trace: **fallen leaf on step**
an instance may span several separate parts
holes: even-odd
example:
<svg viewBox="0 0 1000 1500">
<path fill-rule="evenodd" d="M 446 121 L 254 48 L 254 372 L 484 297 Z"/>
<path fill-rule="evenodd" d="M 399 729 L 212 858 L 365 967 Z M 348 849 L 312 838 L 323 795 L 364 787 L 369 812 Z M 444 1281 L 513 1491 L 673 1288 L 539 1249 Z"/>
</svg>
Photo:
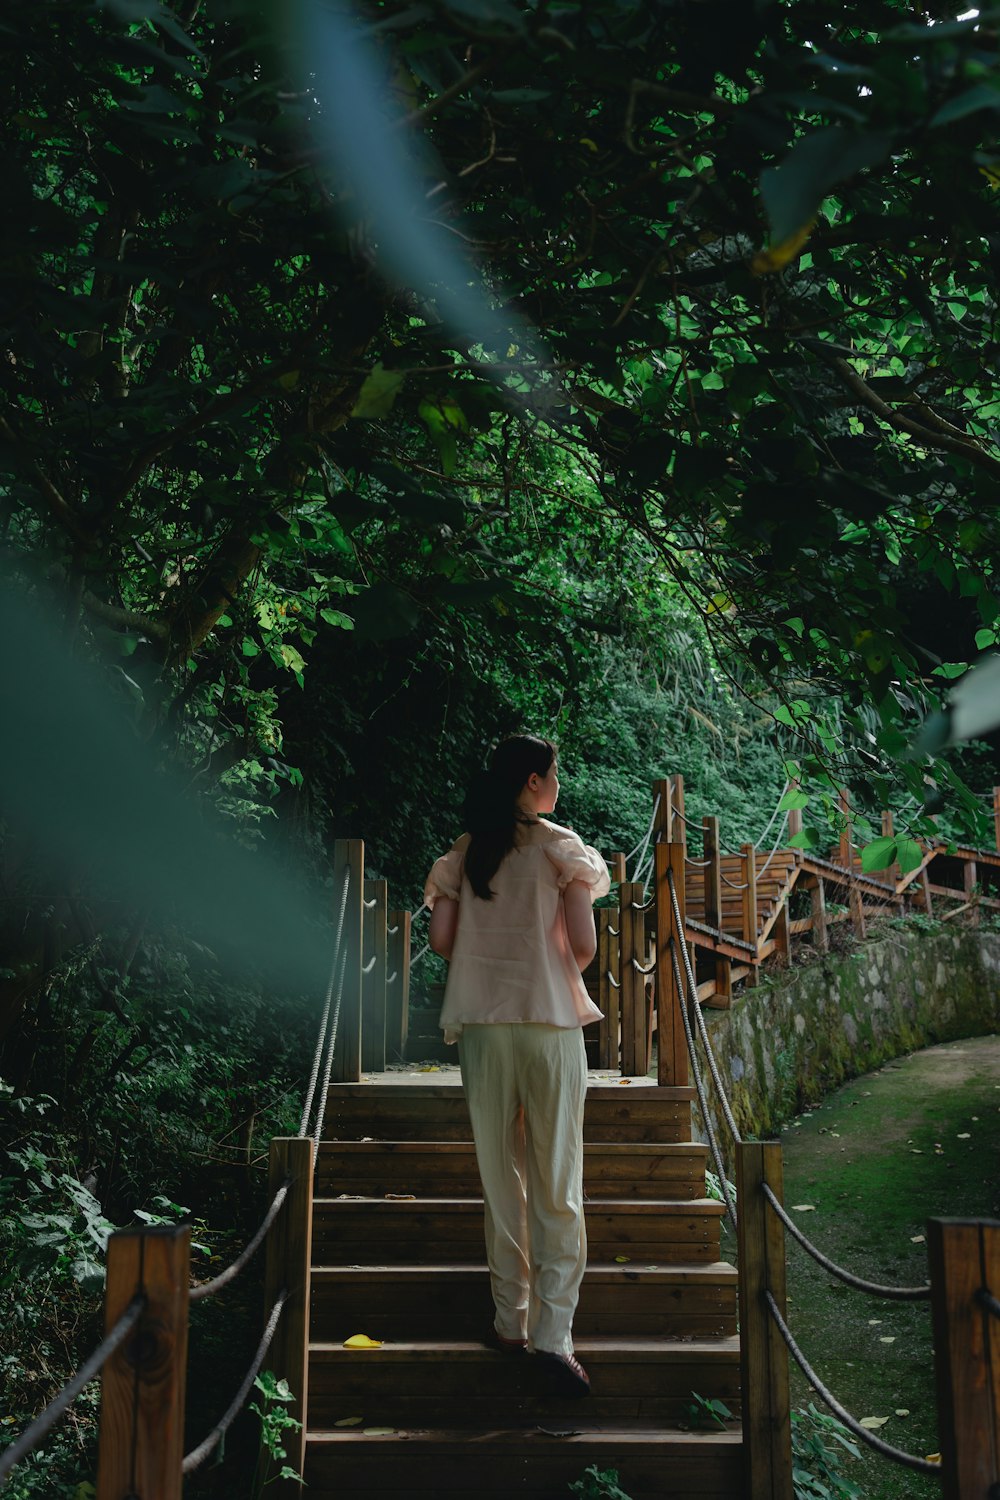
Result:
<svg viewBox="0 0 1000 1500">
<path fill-rule="evenodd" d="M 382 1347 L 382 1342 L 370 1338 L 364 1334 L 358 1334 L 350 1337 L 344 1341 L 343 1347 L 349 1349 L 377 1349 Z"/>
<path fill-rule="evenodd" d="M 386 1200 L 399 1201 L 416 1201 L 416 1195 L 409 1193 L 394 1193 L 388 1192 L 383 1195 Z"/>
<path fill-rule="evenodd" d="M 364 1416 L 351 1416 L 335 1421 L 333 1425 L 336 1428 L 348 1428 L 358 1426 L 362 1424 L 364 1420 Z"/>
<path fill-rule="evenodd" d="M 904 1418 L 910 1416 L 910 1409 L 900 1408 L 895 1410 L 895 1414 L 897 1417 Z"/>
<path fill-rule="evenodd" d="M 971 1134 L 967 1132 L 957 1134 L 958 1139 L 966 1140 L 971 1138 Z"/>
<path fill-rule="evenodd" d="M 812 1204 L 801 1204 L 797 1205 L 792 1205 L 793 1212 L 800 1212 L 815 1211 L 816 1206 Z"/>
<path fill-rule="evenodd" d="M 889 1421 L 888 1417 L 867 1416 L 860 1419 L 860 1426 L 868 1430 L 878 1430 Z"/>
<path fill-rule="evenodd" d="M 933 1453 L 929 1455 L 926 1455 L 926 1461 L 932 1463 L 937 1464 L 941 1463 L 941 1453 Z"/>
<path fill-rule="evenodd" d="M 573 1429 L 551 1429 L 539 1426 L 535 1430 L 539 1433 L 557 1438 L 569 1438 L 581 1435 L 581 1430 Z"/>
<path fill-rule="evenodd" d="M 631 1078 L 619 1078 L 619 1085 L 630 1085 L 632 1081 Z"/>
<path fill-rule="evenodd" d="M 880 1326 L 883 1320 L 879 1319 L 869 1319 L 868 1322 L 869 1326 Z"/>
<path fill-rule="evenodd" d="M 390 1427 L 370 1427 L 362 1429 L 364 1436 L 382 1436 L 393 1435 L 397 1429 Z"/>
<path fill-rule="evenodd" d="M 925 1242 L 925 1237 L 922 1233 L 911 1237 L 911 1243 L 917 1244 Z"/>
<path fill-rule="evenodd" d="M 895 1341 L 895 1336 L 881 1336 L 879 1341 L 885 1344 L 890 1344 Z"/>
<path fill-rule="evenodd" d="M 615 1257 L 616 1263 L 623 1264 L 630 1262 L 630 1257 L 623 1255 L 619 1255 Z"/>
<path fill-rule="evenodd" d="M 419 1070 L 422 1073 L 431 1073 L 440 1071 L 440 1067 L 436 1065 L 429 1066 L 423 1067 Z"/>
</svg>

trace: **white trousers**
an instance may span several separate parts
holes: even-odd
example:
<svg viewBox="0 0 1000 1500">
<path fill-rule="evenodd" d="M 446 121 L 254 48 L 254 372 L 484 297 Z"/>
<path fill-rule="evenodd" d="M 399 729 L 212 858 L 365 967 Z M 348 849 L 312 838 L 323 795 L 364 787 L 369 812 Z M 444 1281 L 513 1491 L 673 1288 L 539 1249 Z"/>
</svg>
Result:
<svg viewBox="0 0 1000 1500">
<path fill-rule="evenodd" d="M 573 1353 L 572 1323 L 586 1262 L 586 1237 L 583 1207 L 583 1124 L 587 1068 L 582 1030 L 532 1023 L 465 1025 L 459 1044 L 460 1063 L 484 1194 L 486 1248 L 499 1335 L 509 1339 L 527 1339 L 529 1348 L 564 1354 Z"/>
</svg>

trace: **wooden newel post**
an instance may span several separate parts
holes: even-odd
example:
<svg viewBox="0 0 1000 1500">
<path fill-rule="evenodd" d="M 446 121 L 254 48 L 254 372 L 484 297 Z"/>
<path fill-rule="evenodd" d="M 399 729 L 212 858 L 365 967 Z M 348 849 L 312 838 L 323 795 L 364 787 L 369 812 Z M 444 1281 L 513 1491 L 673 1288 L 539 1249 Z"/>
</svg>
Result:
<svg viewBox="0 0 1000 1500">
<path fill-rule="evenodd" d="M 669 779 L 656 779 L 652 784 L 652 793 L 655 810 L 651 840 L 653 844 L 662 841 L 670 841 L 673 835 L 673 801 L 672 784 Z"/>
<path fill-rule="evenodd" d="M 142 1292 L 148 1301 L 139 1321 L 103 1368 L 97 1486 L 98 1500 L 181 1500 L 190 1270 L 190 1227 L 167 1226 L 118 1232 L 109 1239 L 105 1303 L 105 1329 L 109 1333 L 135 1296 Z"/>
<path fill-rule="evenodd" d="M 334 1002 L 339 990 L 341 997 L 337 1037 L 331 1079 L 336 1082 L 356 1082 L 360 1080 L 362 1039 L 361 964 L 364 905 L 364 843 L 360 840 L 337 840 L 334 847 L 334 892 L 333 933 L 335 937 L 340 919 L 340 907 L 345 877 L 348 882 L 341 949 L 334 978 Z"/>
<path fill-rule="evenodd" d="M 619 909 L 618 913 L 621 1038 L 621 1075 L 631 1077 L 643 1076 L 647 1070 L 646 1049 L 647 1029 L 644 978 L 634 965 L 644 963 L 643 914 L 636 908 L 642 904 L 644 886 L 635 882 L 624 882 L 619 889 Z"/>
<path fill-rule="evenodd" d="M 309 1138 L 273 1138 L 270 1145 L 268 1183 L 269 1201 L 287 1179 L 289 1183 L 287 1198 L 268 1234 L 265 1279 L 265 1320 L 283 1289 L 288 1293 L 265 1366 L 279 1378 L 286 1380 L 295 1400 L 286 1409 L 302 1426 L 298 1432 L 288 1431 L 281 1439 L 287 1455 L 285 1462 L 301 1475 L 304 1461 L 308 1394 L 308 1335 L 313 1197 L 313 1143 Z M 269 1495 L 290 1497 L 301 1492 L 299 1483 L 267 1478 Z"/>
<path fill-rule="evenodd" d="M 610 875 L 612 883 L 620 885 L 627 881 L 626 860 L 625 853 L 617 852 L 610 855 L 608 862 Z"/>
<path fill-rule="evenodd" d="M 779 1201 L 783 1201 L 781 1144 L 742 1142 L 736 1146 L 739 1259 L 739 1294 L 742 1410 L 746 1500 L 793 1500 L 788 1351 L 764 1296 L 769 1291 L 782 1317 L 786 1319 L 785 1250 L 783 1226 L 763 1194 L 765 1182 Z"/>
<path fill-rule="evenodd" d="M 984 1287 L 996 1299 L 1000 1293 L 1000 1222 L 930 1219 L 927 1228 L 943 1500 L 994 1500 L 1000 1493 L 1000 1320 L 976 1296 Z"/>
<path fill-rule="evenodd" d="M 602 1013 L 599 1041 L 599 1067 L 617 1069 L 620 1065 L 620 992 L 611 981 L 620 982 L 619 939 L 617 932 L 617 912 L 611 908 L 599 908 L 596 914 L 598 943 L 598 1003 Z"/>
<path fill-rule="evenodd" d="M 672 792 L 672 829 L 670 841 L 680 843 L 686 847 L 687 841 L 687 827 L 685 819 L 685 798 L 684 779 L 682 775 L 678 773 L 671 778 Z"/>
<path fill-rule="evenodd" d="M 658 1056 L 657 1079 L 659 1085 L 688 1086 L 688 1056 L 683 1020 L 679 1007 L 686 1002 L 684 983 L 679 990 L 675 978 L 671 953 L 673 944 L 683 981 L 684 914 L 686 906 L 684 844 L 674 841 L 655 845 L 656 985 Z M 670 870 L 673 874 L 681 916 L 680 928 L 676 925 L 668 877 Z"/>
<path fill-rule="evenodd" d="M 365 880 L 364 885 L 363 941 L 362 952 L 362 1068 L 366 1071 L 384 1071 L 386 1060 L 387 1014 L 387 882 L 383 880 Z"/>
<path fill-rule="evenodd" d="M 803 814 L 801 808 L 789 808 L 787 819 L 787 831 L 789 839 L 801 833 L 803 829 Z M 800 782 L 795 778 L 790 778 L 788 790 L 796 792 L 800 790 Z"/>
<path fill-rule="evenodd" d="M 403 1061 L 407 1042 L 410 983 L 411 926 L 412 920 L 410 911 L 394 910 L 388 913 L 387 941 L 387 999 L 386 1003 L 387 1051 L 393 1061 Z"/>
</svg>

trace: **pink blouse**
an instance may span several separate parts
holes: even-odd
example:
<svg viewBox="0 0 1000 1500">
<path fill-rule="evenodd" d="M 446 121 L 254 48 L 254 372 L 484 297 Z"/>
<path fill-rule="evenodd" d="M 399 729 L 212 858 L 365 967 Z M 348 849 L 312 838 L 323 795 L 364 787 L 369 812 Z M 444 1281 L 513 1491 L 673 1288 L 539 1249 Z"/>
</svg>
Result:
<svg viewBox="0 0 1000 1500">
<path fill-rule="evenodd" d="M 466 834 L 431 867 L 423 898 L 430 908 L 441 895 L 459 901 L 459 918 L 439 1024 L 450 1042 L 459 1035 L 463 1024 L 534 1022 L 569 1028 L 589 1024 L 602 1014 L 589 998 L 569 944 L 562 893 L 569 883 L 580 880 L 590 888 L 592 900 L 608 893 L 610 880 L 605 860 L 573 831 L 539 818 L 520 827 L 517 846 L 506 856 L 490 883 L 495 896 L 487 902 L 475 896 L 464 873 L 464 855 L 471 839 Z"/>
</svg>

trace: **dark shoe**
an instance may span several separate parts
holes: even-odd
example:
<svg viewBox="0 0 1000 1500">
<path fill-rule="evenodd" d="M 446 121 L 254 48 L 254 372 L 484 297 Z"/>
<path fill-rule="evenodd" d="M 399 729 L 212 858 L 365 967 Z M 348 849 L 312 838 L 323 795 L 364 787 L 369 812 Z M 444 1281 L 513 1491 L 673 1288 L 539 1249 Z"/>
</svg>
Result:
<svg viewBox="0 0 1000 1500">
<path fill-rule="evenodd" d="M 525 1339 L 508 1339 L 500 1335 L 495 1327 L 491 1327 L 488 1332 L 484 1341 L 487 1346 L 504 1354 L 511 1355 L 522 1355 L 526 1353 L 527 1345 Z"/>
<path fill-rule="evenodd" d="M 556 1394 L 565 1397 L 577 1399 L 587 1396 L 591 1388 L 589 1376 L 574 1354 L 563 1355 L 552 1352 L 535 1350 L 535 1356 L 539 1361 Z"/>
</svg>

